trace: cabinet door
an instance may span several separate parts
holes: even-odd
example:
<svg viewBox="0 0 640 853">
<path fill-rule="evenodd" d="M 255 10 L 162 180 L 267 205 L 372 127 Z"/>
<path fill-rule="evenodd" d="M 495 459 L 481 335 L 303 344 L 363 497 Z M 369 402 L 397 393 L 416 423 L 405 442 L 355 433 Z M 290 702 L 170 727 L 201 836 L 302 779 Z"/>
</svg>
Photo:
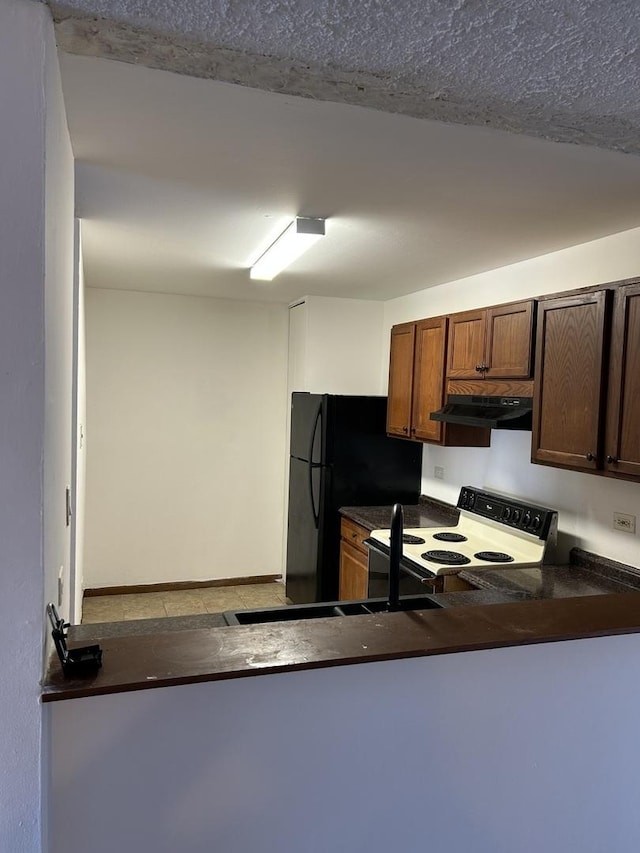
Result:
<svg viewBox="0 0 640 853">
<path fill-rule="evenodd" d="M 414 350 L 415 338 L 415 323 L 409 323 L 392 327 L 391 340 L 387 415 L 387 430 L 388 434 L 409 437 L 412 399 Z"/>
<path fill-rule="evenodd" d="M 621 287 L 615 292 L 610 357 L 609 386 L 605 451 L 605 469 L 611 473 L 640 476 L 640 282 Z"/>
<path fill-rule="evenodd" d="M 598 468 L 601 463 L 600 455 L 603 384 L 603 341 L 609 293 L 604 290 L 593 293 L 572 297 L 551 299 L 538 304 L 532 461 L 588 470 Z"/>
<path fill-rule="evenodd" d="M 368 563 L 366 555 L 342 539 L 340 551 L 340 573 L 339 596 L 340 600 L 357 600 L 367 598 L 368 578 Z"/>
<path fill-rule="evenodd" d="M 447 374 L 450 379 L 483 379 L 483 372 L 475 369 L 483 363 L 484 356 L 485 324 L 486 314 L 485 310 L 466 312 L 449 316 L 448 366 Z"/>
<path fill-rule="evenodd" d="M 533 316 L 533 301 L 489 308 L 486 312 L 486 337 L 484 362 L 486 369 L 483 374 L 486 378 L 505 379 L 528 379 L 531 375 L 531 363 Z"/>
<path fill-rule="evenodd" d="M 421 440 L 438 442 L 442 439 L 443 424 L 430 420 L 429 414 L 441 408 L 444 403 L 445 367 L 447 327 L 447 317 L 439 317 L 420 321 L 416 324 L 413 395 L 411 436 Z"/>
</svg>

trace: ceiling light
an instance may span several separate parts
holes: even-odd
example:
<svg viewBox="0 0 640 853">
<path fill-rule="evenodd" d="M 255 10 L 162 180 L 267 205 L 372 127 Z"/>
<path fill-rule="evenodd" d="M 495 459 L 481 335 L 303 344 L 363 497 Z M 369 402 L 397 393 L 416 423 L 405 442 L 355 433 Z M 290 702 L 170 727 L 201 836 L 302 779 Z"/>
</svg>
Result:
<svg viewBox="0 0 640 853">
<path fill-rule="evenodd" d="M 297 217 L 259 258 L 250 270 L 250 279 L 270 281 L 298 258 L 325 234 L 325 219 L 319 218 Z"/>
</svg>

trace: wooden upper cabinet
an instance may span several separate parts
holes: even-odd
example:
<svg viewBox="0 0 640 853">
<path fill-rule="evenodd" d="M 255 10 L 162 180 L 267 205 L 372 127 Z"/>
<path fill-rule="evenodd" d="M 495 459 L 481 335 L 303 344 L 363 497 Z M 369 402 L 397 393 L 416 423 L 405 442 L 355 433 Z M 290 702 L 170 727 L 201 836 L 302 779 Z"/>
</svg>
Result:
<svg viewBox="0 0 640 853">
<path fill-rule="evenodd" d="M 486 310 L 479 310 L 452 315 L 449 319 L 450 326 L 449 333 L 449 351 L 447 375 L 452 379 L 482 379 L 482 373 L 476 368 L 483 364 L 485 334 Z"/>
<path fill-rule="evenodd" d="M 609 389 L 608 394 L 604 465 L 605 470 L 610 473 L 631 476 L 640 476 L 640 282 L 618 288 L 615 294 L 610 352 Z"/>
<path fill-rule="evenodd" d="M 416 327 L 416 323 L 408 323 L 392 327 L 391 338 L 387 418 L 387 432 L 392 435 L 408 437 L 410 428 L 412 405 L 413 373 L 414 353 Z"/>
<path fill-rule="evenodd" d="M 489 308 L 486 312 L 486 334 L 484 364 L 487 370 L 483 371 L 484 378 L 503 379 L 528 379 L 532 374 L 531 356 L 532 352 L 533 310 L 533 301 Z"/>
<path fill-rule="evenodd" d="M 411 436 L 424 441 L 440 442 L 443 432 L 443 423 L 429 419 L 430 413 L 441 408 L 444 403 L 444 378 L 447 336 L 447 317 L 438 317 L 420 321 L 416 324 L 411 429 Z"/>
<path fill-rule="evenodd" d="M 541 301 L 538 305 L 534 410 L 532 445 L 532 461 L 593 471 L 601 465 L 601 432 L 604 382 L 604 337 L 610 293 L 605 290 L 571 297 L 563 297 Z"/>
<path fill-rule="evenodd" d="M 449 379 L 528 379 L 532 372 L 531 358 L 533 338 L 533 301 L 529 301 L 498 306 L 476 311 L 463 312 L 450 317 L 449 349 L 447 374 Z"/>
<path fill-rule="evenodd" d="M 454 424 L 444 424 L 430 419 L 431 412 L 439 410 L 445 402 L 445 366 L 447 347 L 448 317 L 436 317 L 396 326 L 391 329 L 391 343 L 387 419 L 387 432 L 392 435 L 436 443 L 447 446 L 485 447 L 490 445 L 490 430 Z"/>
</svg>

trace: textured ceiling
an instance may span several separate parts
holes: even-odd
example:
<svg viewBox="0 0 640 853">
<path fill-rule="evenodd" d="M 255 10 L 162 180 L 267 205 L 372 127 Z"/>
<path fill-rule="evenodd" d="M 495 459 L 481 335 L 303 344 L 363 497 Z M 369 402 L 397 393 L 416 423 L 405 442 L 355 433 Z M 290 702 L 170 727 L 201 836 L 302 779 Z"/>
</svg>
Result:
<svg viewBox="0 0 640 853">
<path fill-rule="evenodd" d="M 484 125 L 553 140 L 582 143 L 628 152 L 640 152 L 639 54 L 640 22 L 636 0 L 395 0 L 193 0 L 72 0 L 63 4 L 51 3 L 56 18 L 59 44 L 67 52 L 114 59 L 293 95 L 371 107 L 380 110 L 463 124 Z"/>
</svg>

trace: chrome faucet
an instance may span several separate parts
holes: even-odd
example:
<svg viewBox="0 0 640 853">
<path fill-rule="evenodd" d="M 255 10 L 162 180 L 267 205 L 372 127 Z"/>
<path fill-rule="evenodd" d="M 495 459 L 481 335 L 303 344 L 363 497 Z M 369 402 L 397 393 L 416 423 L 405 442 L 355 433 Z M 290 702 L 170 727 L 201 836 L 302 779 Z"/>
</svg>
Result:
<svg viewBox="0 0 640 853">
<path fill-rule="evenodd" d="M 403 535 L 403 509 L 401 504 L 397 503 L 393 507 L 391 516 L 390 533 L 389 589 L 387 610 L 391 611 L 395 611 L 399 609 L 400 596 L 399 590 L 400 582 L 400 563 L 402 555 Z"/>
</svg>

